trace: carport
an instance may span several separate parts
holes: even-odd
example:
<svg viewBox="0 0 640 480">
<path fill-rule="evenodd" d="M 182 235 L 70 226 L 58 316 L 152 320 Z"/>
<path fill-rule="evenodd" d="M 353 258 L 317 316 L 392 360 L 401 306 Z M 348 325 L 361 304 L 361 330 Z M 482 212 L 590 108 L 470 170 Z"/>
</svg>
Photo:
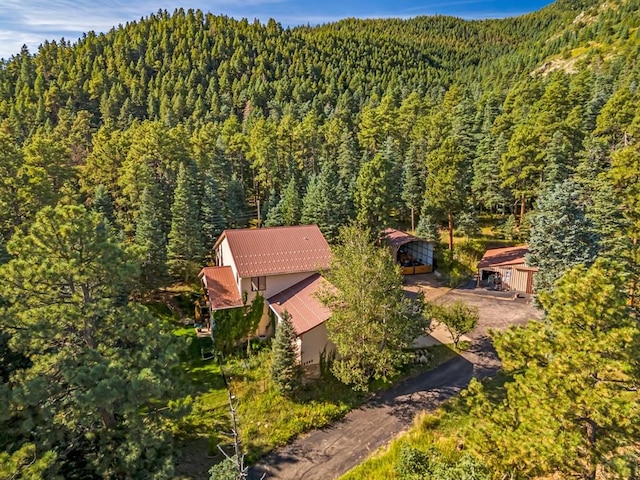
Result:
<svg viewBox="0 0 640 480">
<path fill-rule="evenodd" d="M 425 240 L 395 229 L 388 228 L 384 232 L 384 238 L 391 250 L 392 255 L 395 261 L 400 265 L 402 274 L 407 275 L 429 273 L 433 271 L 433 242 Z"/>
</svg>

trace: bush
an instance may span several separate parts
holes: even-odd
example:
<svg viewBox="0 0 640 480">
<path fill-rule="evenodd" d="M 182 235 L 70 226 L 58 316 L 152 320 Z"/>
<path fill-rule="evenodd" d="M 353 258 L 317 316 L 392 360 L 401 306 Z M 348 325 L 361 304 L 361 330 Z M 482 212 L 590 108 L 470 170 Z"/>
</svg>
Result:
<svg viewBox="0 0 640 480">
<path fill-rule="evenodd" d="M 486 467 L 474 456 L 467 452 L 453 458 L 448 458 L 441 452 L 435 448 L 430 448 L 427 452 L 412 447 L 403 443 L 395 468 L 399 480 L 490 480 L 491 476 Z"/>
</svg>

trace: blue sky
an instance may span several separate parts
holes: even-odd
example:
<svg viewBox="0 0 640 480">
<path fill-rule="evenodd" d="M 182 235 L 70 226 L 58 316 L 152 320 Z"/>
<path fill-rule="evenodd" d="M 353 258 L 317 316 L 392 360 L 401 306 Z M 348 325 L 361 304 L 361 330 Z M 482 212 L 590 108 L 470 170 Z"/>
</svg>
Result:
<svg viewBox="0 0 640 480">
<path fill-rule="evenodd" d="M 166 9 L 171 12 L 178 7 L 199 9 L 238 18 L 259 19 L 263 21 L 274 18 L 285 26 L 326 23 L 347 17 L 371 18 L 394 17 L 406 18 L 421 15 L 445 14 L 466 18 L 499 18 L 534 11 L 551 2 L 547 0 L 525 0 L 521 1 L 497 0 L 484 1 L 470 0 L 368 0 L 209 0 L 191 0 L 187 3 L 180 0 L 0 0 L 0 58 L 7 58 L 19 52 L 22 45 L 26 44 L 33 54 L 43 41 L 64 38 L 75 41 L 86 31 L 106 32 L 112 27 L 131 20 L 136 20 L 160 9 Z"/>
</svg>

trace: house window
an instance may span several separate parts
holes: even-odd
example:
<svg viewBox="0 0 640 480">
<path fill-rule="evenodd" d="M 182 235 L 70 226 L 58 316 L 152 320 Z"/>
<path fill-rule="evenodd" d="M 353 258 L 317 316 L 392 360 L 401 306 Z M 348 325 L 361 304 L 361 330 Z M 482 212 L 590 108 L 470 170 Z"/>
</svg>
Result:
<svg viewBox="0 0 640 480">
<path fill-rule="evenodd" d="M 262 291 L 266 290 L 266 276 L 260 276 L 258 277 L 252 277 L 251 280 L 252 291 Z"/>
</svg>

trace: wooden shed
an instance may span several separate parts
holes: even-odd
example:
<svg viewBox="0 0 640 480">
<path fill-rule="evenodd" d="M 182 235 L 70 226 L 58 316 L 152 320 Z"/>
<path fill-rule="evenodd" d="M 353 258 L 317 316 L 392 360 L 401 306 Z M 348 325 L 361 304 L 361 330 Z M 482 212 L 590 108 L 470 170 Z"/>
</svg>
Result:
<svg viewBox="0 0 640 480">
<path fill-rule="evenodd" d="M 498 290 L 521 292 L 534 294 L 533 278 L 538 269 L 527 265 L 525 261 L 525 256 L 528 251 L 528 246 L 523 246 L 489 249 L 484 255 L 478 265 L 478 278 L 477 282 L 478 286 L 484 286 Z"/>
<path fill-rule="evenodd" d="M 391 250 L 392 255 L 394 259 L 400 266 L 403 275 L 426 273 L 432 272 L 434 268 L 434 243 L 398 230 L 389 228 L 384 231 L 384 238 Z"/>
</svg>

